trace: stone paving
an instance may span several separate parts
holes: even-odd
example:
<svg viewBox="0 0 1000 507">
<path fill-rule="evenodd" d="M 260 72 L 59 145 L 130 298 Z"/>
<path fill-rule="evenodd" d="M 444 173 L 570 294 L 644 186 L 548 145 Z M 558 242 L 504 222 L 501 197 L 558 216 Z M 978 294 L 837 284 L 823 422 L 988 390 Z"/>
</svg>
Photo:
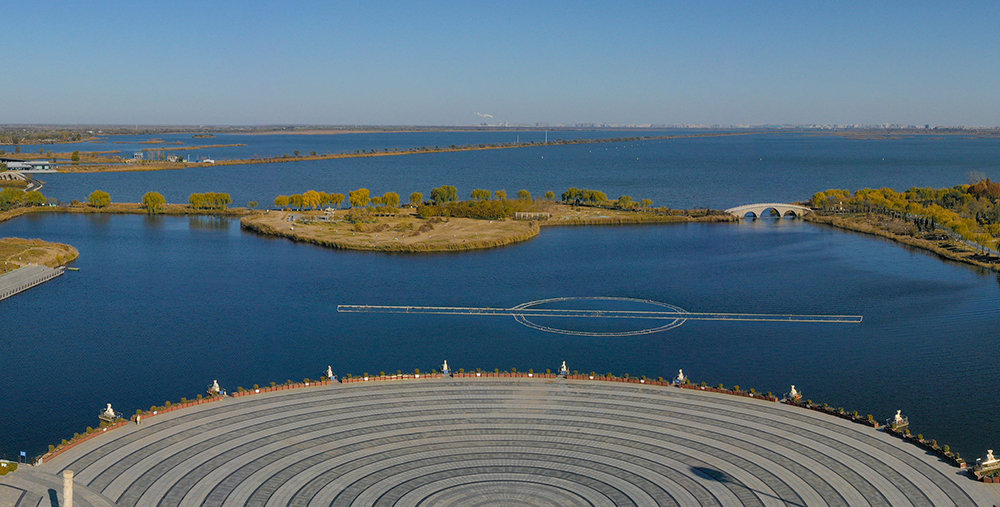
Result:
<svg viewBox="0 0 1000 507">
<path fill-rule="evenodd" d="M 979 483 L 929 453 L 869 427 L 800 408 L 748 398 L 658 386 L 558 379 L 442 379 L 335 384 L 233 398 L 160 415 L 98 436 L 37 467 L 26 466 L 0 480 L 0 501 L 4 507 L 49 506 L 62 501 L 62 471 L 69 469 L 76 473 L 74 505 L 86 507 L 121 506 L 433 506 L 476 507 L 523 506 L 553 507 L 738 505 L 761 506 L 989 506 L 1000 501 L 1000 486 Z"/>
</svg>

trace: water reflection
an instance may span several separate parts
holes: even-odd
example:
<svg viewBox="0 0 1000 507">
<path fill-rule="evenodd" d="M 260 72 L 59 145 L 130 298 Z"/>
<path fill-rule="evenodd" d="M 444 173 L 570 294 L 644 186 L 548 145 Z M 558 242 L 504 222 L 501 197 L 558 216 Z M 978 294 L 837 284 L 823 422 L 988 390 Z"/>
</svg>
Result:
<svg viewBox="0 0 1000 507">
<path fill-rule="evenodd" d="M 194 230 L 217 231 L 228 230 L 232 225 L 233 219 L 227 217 L 200 215 L 198 216 L 190 216 L 188 219 L 190 228 Z"/>
</svg>

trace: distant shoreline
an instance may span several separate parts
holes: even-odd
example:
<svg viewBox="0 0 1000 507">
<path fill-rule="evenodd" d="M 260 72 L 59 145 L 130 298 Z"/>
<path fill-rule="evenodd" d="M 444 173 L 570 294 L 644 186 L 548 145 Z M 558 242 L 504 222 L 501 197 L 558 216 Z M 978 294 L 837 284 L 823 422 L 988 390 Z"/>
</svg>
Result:
<svg viewBox="0 0 1000 507">
<path fill-rule="evenodd" d="M 757 134 L 762 132 L 716 132 L 712 133 L 685 134 L 656 136 L 612 138 L 562 140 L 545 143 L 533 142 L 534 143 L 482 144 L 447 147 L 424 147 L 397 150 L 290 156 L 279 156 L 245 159 L 217 160 L 211 163 L 169 162 L 144 162 L 129 164 L 106 165 L 96 164 L 62 165 L 58 166 L 58 172 L 65 173 L 119 172 L 170 170 L 198 167 L 207 167 L 295 162 L 325 160 L 425 154 L 524 148 L 581 144 L 591 144 L 710 137 L 746 135 Z"/>
</svg>

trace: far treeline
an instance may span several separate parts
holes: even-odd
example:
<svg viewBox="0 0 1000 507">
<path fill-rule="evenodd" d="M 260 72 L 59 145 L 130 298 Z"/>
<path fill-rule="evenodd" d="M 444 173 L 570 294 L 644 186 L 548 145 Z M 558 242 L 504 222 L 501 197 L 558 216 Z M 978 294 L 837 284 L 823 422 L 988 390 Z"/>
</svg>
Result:
<svg viewBox="0 0 1000 507">
<path fill-rule="evenodd" d="M 995 183 L 986 178 L 974 178 L 977 183 L 939 189 L 914 187 L 900 193 L 888 188 L 857 190 L 853 195 L 847 190 L 834 189 L 816 193 L 811 200 L 812 205 L 827 212 L 864 213 L 877 213 L 891 216 L 911 223 L 911 233 L 932 232 L 938 227 L 946 228 L 966 240 L 995 249 L 1000 245 L 1000 183 Z"/>
<path fill-rule="evenodd" d="M 537 211 L 547 203 L 554 203 L 556 195 L 553 191 L 546 192 L 543 199 L 533 198 L 531 193 L 525 189 L 518 191 L 515 198 L 508 198 L 506 190 L 473 189 L 468 200 L 459 200 L 458 189 L 450 184 L 431 189 L 428 201 L 422 192 L 413 192 L 409 197 L 409 206 L 416 208 L 417 215 L 424 217 L 440 216 L 485 219 L 503 219 L 524 211 Z M 623 209 L 650 210 L 654 201 L 648 199 L 634 200 L 631 196 L 623 195 L 616 200 L 609 200 L 604 192 L 585 189 L 570 188 L 560 196 L 563 204 L 595 206 Z M 273 201 L 278 209 L 315 209 L 330 206 L 337 208 L 346 200 L 344 194 L 310 190 L 301 194 L 279 195 Z M 369 189 L 361 188 L 350 192 L 346 198 L 350 208 L 369 208 L 377 212 L 395 213 L 402 200 L 397 192 L 388 192 L 381 196 L 372 196 Z"/>
</svg>

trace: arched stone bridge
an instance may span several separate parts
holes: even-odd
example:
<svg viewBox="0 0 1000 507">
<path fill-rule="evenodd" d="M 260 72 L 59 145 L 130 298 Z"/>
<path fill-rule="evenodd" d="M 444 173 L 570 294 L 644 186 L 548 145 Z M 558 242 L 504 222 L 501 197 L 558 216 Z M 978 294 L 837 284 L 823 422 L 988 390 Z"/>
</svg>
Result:
<svg viewBox="0 0 1000 507">
<path fill-rule="evenodd" d="M 779 216 L 785 216 L 789 214 L 800 217 L 812 211 L 810 208 L 792 204 L 780 203 L 757 203 L 755 204 L 749 204 L 728 209 L 725 211 L 738 217 L 743 218 L 749 213 L 753 213 L 754 217 L 761 217 L 764 212 L 771 210 L 776 211 Z"/>
</svg>

